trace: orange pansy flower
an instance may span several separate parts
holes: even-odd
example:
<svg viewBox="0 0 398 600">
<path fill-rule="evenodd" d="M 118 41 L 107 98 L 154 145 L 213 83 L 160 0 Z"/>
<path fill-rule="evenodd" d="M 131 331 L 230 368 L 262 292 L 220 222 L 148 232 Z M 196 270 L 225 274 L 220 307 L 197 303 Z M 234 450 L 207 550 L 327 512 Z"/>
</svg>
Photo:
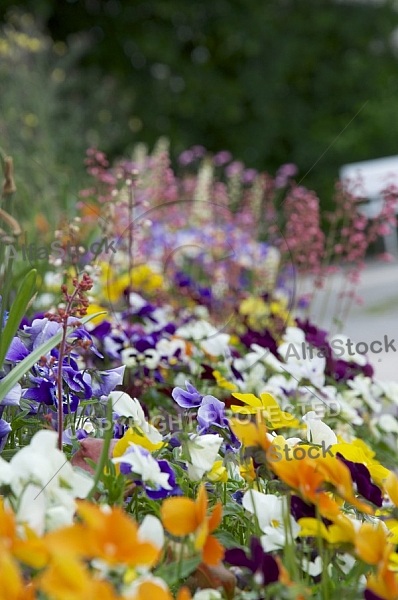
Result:
<svg viewBox="0 0 398 600">
<path fill-rule="evenodd" d="M 155 565 L 161 551 L 150 543 L 140 541 L 138 535 L 138 524 L 119 507 L 102 507 L 82 500 L 78 502 L 77 514 L 82 518 L 83 522 L 48 533 L 43 539 L 53 556 L 62 556 L 77 557 L 89 559 L 99 558 L 111 565 L 122 564 L 132 567 L 144 565 L 151 567 Z"/>
<path fill-rule="evenodd" d="M 18 566 L 11 556 L 4 548 L 0 546 L 0 579 L 1 583 L 0 590 L 0 600 L 34 600 L 35 595 L 33 586 L 25 586 Z"/>
<path fill-rule="evenodd" d="M 77 513 L 83 520 L 84 533 L 87 537 L 87 548 L 91 557 L 101 558 L 110 564 L 116 564 L 120 563 L 130 566 L 145 565 L 151 567 L 155 565 L 161 551 L 149 542 L 140 542 L 138 536 L 138 524 L 124 512 L 121 507 L 115 506 L 104 509 L 87 501 L 79 501 Z"/>
<path fill-rule="evenodd" d="M 325 482 L 325 477 L 318 469 L 316 460 L 306 457 L 300 460 L 293 458 L 289 460 L 285 459 L 278 462 L 271 462 L 270 466 L 279 478 L 286 483 L 292 488 L 299 491 L 302 497 L 314 504 L 318 504 L 322 514 L 331 516 L 339 513 L 339 507 L 337 503 L 328 496 L 325 492 L 321 490 L 322 486 Z"/>
<path fill-rule="evenodd" d="M 95 600 L 100 597 L 103 600 L 118 600 L 118 597 L 109 582 L 97 580 L 93 579 L 87 567 L 77 560 L 69 556 L 58 556 L 54 557 L 49 567 L 41 574 L 37 577 L 37 585 L 38 589 L 46 594 L 54 600 Z"/>
<path fill-rule="evenodd" d="M 10 551 L 13 556 L 25 564 L 36 569 L 43 568 L 49 559 L 49 553 L 42 538 L 40 538 L 30 529 L 26 526 L 24 527 L 25 539 L 19 539 L 17 535 L 15 516 L 11 509 L 5 507 L 3 499 L 0 498 L 0 539 L 3 546 Z"/>
<path fill-rule="evenodd" d="M 386 557 L 379 566 L 377 573 L 369 576 L 367 583 L 368 589 L 372 590 L 376 595 L 384 600 L 396 600 L 398 597 L 398 581 L 397 574 L 389 569 L 388 564 L 388 557 Z"/>
<path fill-rule="evenodd" d="M 169 498 L 164 501 L 161 510 L 161 515 L 164 526 L 173 536 L 180 537 L 195 533 L 195 548 L 202 551 L 202 558 L 204 563 L 214 566 L 218 564 L 222 559 L 224 554 L 224 550 L 222 546 L 214 536 L 210 535 L 218 526 L 222 519 L 222 507 L 221 503 L 217 503 L 213 510 L 211 515 L 207 518 L 208 499 L 205 487 L 202 483 L 199 489 L 198 495 L 196 501 L 188 498 Z"/>
<path fill-rule="evenodd" d="M 393 546 L 388 541 L 386 532 L 381 523 L 378 523 L 376 527 L 370 523 L 363 523 L 357 533 L 355 541 L 355 546 L 356 552 L 361 559 L 368 564 L 372 565 L 376 565 L 380 564 L 390 555 L 393 550 Z"/>
</svg>

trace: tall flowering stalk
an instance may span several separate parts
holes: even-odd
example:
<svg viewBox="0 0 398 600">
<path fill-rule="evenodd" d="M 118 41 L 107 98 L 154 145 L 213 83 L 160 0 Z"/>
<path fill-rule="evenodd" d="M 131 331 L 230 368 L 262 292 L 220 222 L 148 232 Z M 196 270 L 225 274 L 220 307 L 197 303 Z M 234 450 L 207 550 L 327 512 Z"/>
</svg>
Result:
<svg viewBox="0 0 398 600">
<path fill-rule="evenodd" d="M 63 362 L 67 352 L 67 337 L 68 327 L 72 325 L 77 327 L 81 324 L 78 321 L 70 322 L 71 319 L 85 316 L 89 305 L 89 301 L 86 294 L 93 287 L 93 282 L 89 275 L 83 273 L 81 281 L 76 277 L 72 279 L 72 284 L 75 289 L 70 295 L 67 287 L 64 283 L 61 288 L 66 304 L 65 308 L 59 308 L 57 316 L 47 313 L 45 316 L 62 324 L 63 334 L 59 350 L 57 380 L 58 412 L 57 416 L 58 424 L 58 448 L 62 451 L 63 444 L 62 440 L 63 432 Z M 91 346 L 91 341 L 87 343 Z"/>
<path fill-rule="evenodd" d="M 95 181 L 92 187 L 81 192 L 82 223 L 88 224 L 101 212 L 103 233 L 118 239 L 118 254 L 111 257 L 112 270 L 125 273 L 131 284 L 132 272 L 132 223 L 134 223 L 134 268 L 147 265 L 166 275 L 170 289 L 174 289 L 182 271 L 197 280 L 200 272 L 199 289 L 189 289 L 190 284 L 180 287 L 181 294 L 209 307 L 213 320 L 231 311 L 231 291 L 234 302 L 250 295 L 266 296 L 269 300 L 280 285 L 289 297 L 289 306 L 306 307 L 307 316 L 313 311 L 315 294 L 333 282 L 331 275 L 343 271 L 344 299 L 338 306 L 340 319 L 345 317 L 353 300 L 358 300 L 355 290 L 369 245 L 395 224 L 396 191 L 390 186 L 385 190 L 381 213 L 373 221 L 363 215 L 356 195 L 345 186 L 338 184 L 334 195 L 335 208 L 329 216 L 322 211 L 320 200 L 314 192 L 296 183 L 297 166 L 290 164 L 283 165 L 274 176 L 247 168 L 227 152 L 221 152 L 213 156 L 198 145 L 180 154 L 178 172 L 172 169 L 167 147 L 162 143 L 157 146 L 152 154 L 140 151 L 133 154 L 133 160 L 122 160 L 111 168 L 103 153 L 94 148 L 88 149 L 86 164 Z M 305 286 L 308 276 L 314 284 L 308 297 L 295 292 L 296 278 Z M 327 311 L 330 291 L 325 290 L 323 313 Z M 109 263 L 109 255 L 98 256 L 103 263 Z M 324 221 L 329 219 L 330 227 L 324 232 Z M 133 178 L 134 207 L 131 200 Z"/>
</svg>

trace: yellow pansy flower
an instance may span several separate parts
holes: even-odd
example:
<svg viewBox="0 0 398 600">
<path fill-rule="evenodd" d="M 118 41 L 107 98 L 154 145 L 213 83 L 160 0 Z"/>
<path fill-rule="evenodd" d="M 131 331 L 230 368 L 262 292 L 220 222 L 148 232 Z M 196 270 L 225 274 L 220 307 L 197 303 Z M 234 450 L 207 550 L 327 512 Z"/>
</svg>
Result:
<svg viewBox="0 0 398 600">
<path fill-rule="evenodd" d="M 274 397 L 268 393 L 261 394 L 259 398 L 252 394 L 245 394 L 235 393 L 231 395 L 236 398 L 248 406 L 243 407 L 235 405 L 231 406 L 232 410 L 235 412 L 243 414 L 257 414 L 260 420 L 262 415 L 266 419 L 271 423 L 271 429 L 276 429 L 284 427 L 303 427 L 303 425 L 290 413 L 282 411 Z"/>
<path fill-rule="evenodd" d="M 222 373 L 216 370 L 212 372 L 212 374 L 217 381 L 217 385 L 221 388 L 228 389 L 226 390 L 236 391 L 238 388 L 235 384 L 228 382 L 226 378 L 220 374 Z"/>
<path fill-rule="evenodd" d="M 210 481 L 215 482 L 221 482 L 226 483 L 228 480 L 228 474 L 222 460 L 215 462 L 210 472 L 208 472 L 207 477 Z"/>
<path fill-rule="evenodd" d="M 255 479 L 256 475 L 254 467 L 253 459 L 251 457 L 250 460 L 241 465 L 239 469 L 240 475 L 246 480 L 244 481 L 253 482 Z"/>
<path fill-rule="evenodd" d="M 132 428 L 130 427 L 121 439 L 119 439 L 114 448 L 113 453 L 114 458 L 122 456 L 126 451 L 131 444 L 137 444 L 151 452 L 158 450 L 164 446 L 164 442 L 160 442 L 156 444 L 150 441 L 143 431 L 140 427 L 136 427 Z"/>
<path fill-rule="evenodd" d="M 94 318 L 90 321 L 90 324 L 97 325 L 98 325 L 104 321 L 107 317 L 108 316 L 107 311 L 105 308 L 97 304 L 90 304 L 87 308 L 87 315 L 92 315 L 100 312 L 105 313 Z"/>
<path fill-rule="evenodd" d="M 346 459 L 352 462 L 360 463 L 366 466 L 370 474 L 372 479 L 379 487 L 383 487 L 383 482 L 389 475 L 390 471 L 381 465 L 378 461 L 373 458 L 375 453 L 370 450 L 362 440 L 355 440 L 351 443 L 339 443 L 332 446 L 331 451 L 336 455 L 337 451 Z"/>
</svg>

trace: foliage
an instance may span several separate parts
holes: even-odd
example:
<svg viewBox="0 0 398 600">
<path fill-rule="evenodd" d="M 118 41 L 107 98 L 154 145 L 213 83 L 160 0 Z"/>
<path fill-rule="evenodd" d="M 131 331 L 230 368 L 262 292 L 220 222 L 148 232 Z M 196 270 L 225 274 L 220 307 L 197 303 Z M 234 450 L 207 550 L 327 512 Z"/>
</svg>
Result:
<svg viewBox="0 0 398 600">
<path fill-rule="evenodd" d="M 76 88 L 69 97 L 75 110 L 82 110 L 86 117 L 103 109 L 109 112 L 111 129 L 104 150 L 114 155 L 124 151 L 133 131 L 135 139 L 152 145 L 160 135 L 168 136 L 176 153 L 196 143 L 214 151 L 229 149 L 235 157 L 256 168 L 274 170 L 285 161 L 297 163 L 303 177 L 331 144 L 325 157 L 306 177 L 306 184 L 316 189 L 325 203 L 329 203 L 332 184 L 341 164 L 396 153 L 397 128 L 395 114 L 398 85 L 396 70 L 396 10 L 392 2 L 337 2 L 333 0 L 271 0 L 264 2 L 253 0 L 150 0 L 128 3 L 118 1 L 68 2 L 19 0 L 18 4 L 30 10 L 46 24 L 54 40 L 75 44 L 78 31 L 88 34 L 89 43 L 80 53 L 82 70 L 67 84 Z M 97 99 L 106 87 L 110 75 L 119 82 L 113 92 L 112 105 Z M 93 76 L 89 97 L 84 97 L 84 78 Z M 115 101 L 125 103 L 126 112 L 115 105 Z M 2 11 L 10 4 L 2 2 Z"/>
</svg>

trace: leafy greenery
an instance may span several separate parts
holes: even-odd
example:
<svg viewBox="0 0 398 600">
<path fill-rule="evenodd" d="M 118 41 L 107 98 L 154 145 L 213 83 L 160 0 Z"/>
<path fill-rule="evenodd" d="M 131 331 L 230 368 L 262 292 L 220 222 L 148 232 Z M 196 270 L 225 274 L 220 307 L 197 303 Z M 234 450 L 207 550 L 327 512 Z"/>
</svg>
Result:
<svg viewBox="0 0 398 600">
<path fill-rule="evenodd" d="M 57 2 L 53 0 L 19 0 L 18 5 L 31 11 L 45 23 L 54 39 L 72 44 L 84 33 L 85 44 L 77 58 L 81 71 L 70 70 L 63 89 L 74 109 L 90 118 L 94 115 L 109 121 L 110 133 L 103 149 L 114 154 L 124 153 L 127 146 L 141 140 L 152 145 L 161 134 L 169 137 L 176 154 L 194 144 L 202 144 L 212 151 L 227 149 L 250 166 L 273 171 L 283 162 L 296 162 L 305 178 L 306 185 L 315 188 L 327 201 L 340 164 L 396 153 L 397 128 L 395 111 L 398 88 L 396 35 L 397 13 L 392 2 L 337 2 L 333 0 L 270 0 L 264 3 L 253 0 L 150 0 L 127 3 L 111 0 Z M 58 125 L 71 122 L 71 111 L 65 112 Z M 2 15 L 14 2 L 7 0 L 2 3 Z M 91 89 L 87 88 L 85 77 L 90 79 Z M 71 160 L 70 149 L 65 157 Z"/>
</svg>

